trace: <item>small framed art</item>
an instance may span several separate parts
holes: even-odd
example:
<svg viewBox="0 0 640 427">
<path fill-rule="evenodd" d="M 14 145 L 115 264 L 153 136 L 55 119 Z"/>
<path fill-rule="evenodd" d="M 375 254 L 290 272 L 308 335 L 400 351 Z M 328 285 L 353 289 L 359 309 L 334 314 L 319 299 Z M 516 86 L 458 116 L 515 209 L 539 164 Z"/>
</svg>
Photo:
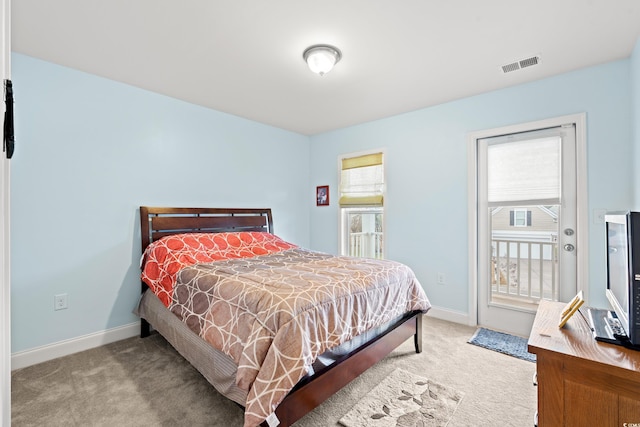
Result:
<svg viewBox="0 0 640 427">
<path fill-rule="evenodd" d="M 329 186 L 318 186 L 316 190 L 316 196 L 317 206 L 328 206 L 329 204 Z"/>
</svg>

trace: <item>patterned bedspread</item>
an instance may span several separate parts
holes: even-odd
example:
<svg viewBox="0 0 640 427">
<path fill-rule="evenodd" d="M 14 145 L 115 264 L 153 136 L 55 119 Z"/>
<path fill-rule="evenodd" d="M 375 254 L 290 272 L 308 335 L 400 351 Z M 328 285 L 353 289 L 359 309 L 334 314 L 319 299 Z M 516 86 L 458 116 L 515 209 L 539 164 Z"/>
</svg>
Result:
<svg viewBox="0 0 640 427">
<path fill-rule="evenodd" d="M 252 257 L 263 255 L 293 248 L 298 246 L 287 242 L 272 234 L 264 232 L 228 232 L 224 233 L 188 233 L 166 236 L 152 243 L 146 248 L 142 258 L 142 279 L 168 308 L 173 296 L 173 287 L 175 283 L 177 274 L 182 268 L 199 263 L 208 263 L 219 260 Z"/>
<path fill-rule="evenodd" d="M 411 269 L 398 262 L 334 256 L 296 248 L 248 258 L 225 260 L 185 267 L 178 272 L 169 308 L 200 336 L 233 358 L 238 365 L 237 385 L 248 391 L 244 426 L 256 426 L 266 419 L 294 386 L 305 374 L 318 355 L 372 328 L 376 327 L 412 310 L 428 311 L 430 303 Z"/>
</svg>

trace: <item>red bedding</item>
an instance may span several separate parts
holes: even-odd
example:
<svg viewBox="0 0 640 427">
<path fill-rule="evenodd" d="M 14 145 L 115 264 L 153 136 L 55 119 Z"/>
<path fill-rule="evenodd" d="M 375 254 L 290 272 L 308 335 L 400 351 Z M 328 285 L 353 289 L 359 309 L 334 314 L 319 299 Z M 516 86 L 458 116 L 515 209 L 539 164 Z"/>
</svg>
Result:
<svg viewBox="0 0 640 427">
<path fill-rule="evenodd" d="M 143 268 L 142 279 L 168 308 L 171 301 L 177 274 L 182 268 L 200 263 L 208 263 L 218 260 L 244 258 L 273 253 L 293 248 L 298 246 L 287 242 L 272 234 L 264 232 L 228 232 L 226 233 L 198 233 L 178 234 L 165 237 L 150 244 L 143 254 L 142 264 Z"/>
</svg>

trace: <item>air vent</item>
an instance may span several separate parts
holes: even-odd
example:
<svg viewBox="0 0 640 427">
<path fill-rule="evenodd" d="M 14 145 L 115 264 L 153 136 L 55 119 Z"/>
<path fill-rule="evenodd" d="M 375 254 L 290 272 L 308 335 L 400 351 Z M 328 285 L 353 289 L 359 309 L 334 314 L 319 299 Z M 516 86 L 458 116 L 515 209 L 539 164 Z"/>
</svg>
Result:
<svg viewBox="0 0 640 427">
<path fill-rule="evenodd" d="M 502 72 L 506 74 L 507 73 L 515 71 L 536 65 L 540 63 L 540 56 L 534 56 L 529 58 L 524 59 L 508 64 L 501 66 Z"/>
<path fill-rule="evenodd" d="M 519 63 L 517 62 L 515 62 L 510 64 L 504 65 L 502 67 L 503 73 L 506 73 L 518 70 L 520 69 Z"/>
<path fill-rule="evenodd" d="M 537 65 L 539 62 L 539 58 L 536 56 L 529 58 L 519 61 L 520 67 L 523 68 L 529 67 L 535 65 Z"/>
</svg>

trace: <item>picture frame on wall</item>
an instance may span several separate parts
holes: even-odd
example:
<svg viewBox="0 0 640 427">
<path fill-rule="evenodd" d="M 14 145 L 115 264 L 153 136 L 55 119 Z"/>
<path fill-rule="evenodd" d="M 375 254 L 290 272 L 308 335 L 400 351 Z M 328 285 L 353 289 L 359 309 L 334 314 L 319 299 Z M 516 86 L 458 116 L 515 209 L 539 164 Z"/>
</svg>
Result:
<svg viewBox="0 0 640 427">
<path fill-rule="evenodd" d="M 317 206 L 328 206 L 329 204 L 329 186 L 327 185 L 325 186 L 317 186 L 316 193 L 316 198 Z"/>
</svg>

